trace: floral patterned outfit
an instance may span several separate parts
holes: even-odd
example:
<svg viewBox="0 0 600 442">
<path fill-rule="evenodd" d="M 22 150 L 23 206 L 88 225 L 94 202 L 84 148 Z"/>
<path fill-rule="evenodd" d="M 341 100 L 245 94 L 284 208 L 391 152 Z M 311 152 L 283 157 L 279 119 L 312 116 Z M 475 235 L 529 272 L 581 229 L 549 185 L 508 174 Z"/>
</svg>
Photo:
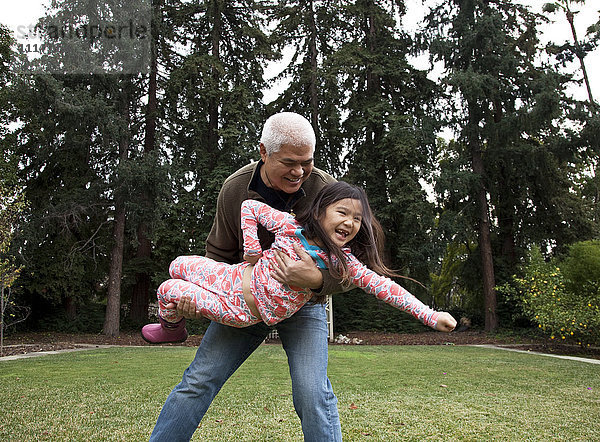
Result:
<svg viewBox="0 0 600 442">
<path fill-rule="evenodd" d="M 281 250 L 293 259 L 299 259 L 292 244 L 300 244 L 322 269 L 327 267 L 329 259 L 321 249 L 308 243 L 302 232 L 302 228 L 289 213 L 279 211 L 261 202 L 254 200 L 244 200 L 241 209 L 241 221 L 244 243 L 244 253 L 249 256 L 262 255 L 252 270 L 251 291 L 262 318 L 258 318 L 251 313 L 243 297 L 242 278 L 247 262 L 232 265 L 197 256 L 182 256 L 173 261 L 170 268 L 171 279 L 163 283 L 158 290 L 160 314 L 165 320 L 176 321 L 175 311 L 164 309 L 169 302 L 178 302 L 181 296 L 189 295 L 205 317 L 220 323 L 236 327 L 245 327 L 263 321 L 268 325 L 273 325 L 291 316 L 310 300 L 313 294 L 311 290 L 283 285 L 269 275 L 276 265 L 275 249 Z M 428 326 L 435 327 L 439 313 L 425 305 L 401 286 L 389 278 L 379 275 L 360 262 L 346 247 L 345 252 L 352 283 L 381 300 L 412 315 Z M 259 223 L 275 234 L 275 239 L 270 249 L 261 250 L 257 232 Z"/>
</svg>

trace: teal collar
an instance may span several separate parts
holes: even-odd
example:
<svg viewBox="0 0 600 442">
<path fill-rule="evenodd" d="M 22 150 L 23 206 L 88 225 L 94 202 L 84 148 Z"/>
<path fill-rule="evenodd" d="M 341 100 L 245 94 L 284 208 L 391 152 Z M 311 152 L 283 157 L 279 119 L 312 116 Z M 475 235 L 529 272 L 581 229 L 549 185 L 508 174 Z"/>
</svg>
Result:
<svg viewBox="0 0 600 442">
<path fill-rule="evenodd" d="M 299 228 L 295 230 L 295 234 L 300 240 L 303 246 L 307 252 L 316 262 L 318 268 L 327 269 L 327 265 L 320 256 L 316 253 L 323 250 L 317 246 L 309 244 L 307 240 L 303 234 L 303 229 Z"/>
</svg>

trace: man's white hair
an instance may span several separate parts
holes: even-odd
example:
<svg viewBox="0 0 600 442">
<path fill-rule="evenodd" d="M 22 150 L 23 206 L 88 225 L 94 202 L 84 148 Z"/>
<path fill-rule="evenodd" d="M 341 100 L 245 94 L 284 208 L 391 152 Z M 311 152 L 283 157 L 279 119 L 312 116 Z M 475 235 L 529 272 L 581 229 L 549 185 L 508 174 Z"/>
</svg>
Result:
<svg viewBox="0 0 600 442">
<path fill-rule="evenodd" d="M 279 151 L 283 144 L 288 144 L 295 146 L 303 146 L 310 145 L 314 151 L 316 143 L 316 139 L 314 131 L 309 121 L 301 115 L 291 112 L 282 112 L 273 115 L 267 119 L 263 127 L 261 139 L 260 141 L 264 146 L 268 155 Z"/>
</svg>

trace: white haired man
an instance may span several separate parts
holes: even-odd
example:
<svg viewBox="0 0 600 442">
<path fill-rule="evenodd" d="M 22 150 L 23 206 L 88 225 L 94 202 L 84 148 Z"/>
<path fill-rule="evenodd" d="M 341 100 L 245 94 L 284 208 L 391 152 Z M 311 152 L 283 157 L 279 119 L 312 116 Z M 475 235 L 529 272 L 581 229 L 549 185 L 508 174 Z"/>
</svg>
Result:
<svg viewBox="0 0 600 442">
<path fill-rule="evenodd" d="M 335 179 L 312 165 L 316 141 L 313 128 L 305 118 L 295 113 L 283 112 L 272 116 L 265 122 L 259 146 L 261 160 L 241 168 L 225 180 L 219 194 L 215 219 L 206 243 L 206 256 L 219 261 L 234 263 L 242 261 L 243 241 L 241 230 L 241 201 L 250 198 L 262 201 L 277 209 L 290 212 L 301 210 L 322 187 Z M 224 383 L 269 334 L 270 329 L 262 323 L 247 328 L 234 328 L 211 322 L 193 361 L 185 371 L 181 382 L 174 388 L 164 404 L 151 437 L 150 441 L 182 441 L 190 439 L 212 401 Z M 336 398 L 327 375 L 327 333 L 326 314 L 323 304 L 313 303 L 305 306 L 290 318 L 283 321 L 276 326 L 288 359 L 292 383 L 293 403 L 301 422 L 305 441 L 338 441 L 342 439 Z M 294 261 L 285 255 L 279 256 L 280 274 L 276 278 L 289 285 L 310 288 L 321 297 L 342 290 L 338 281 L 331 278 L 328 272 L 318 269 L 310 256 L 302 249 L 298 247 L 299 261 Z M 189 318 L 202 317 L 187 298 L 177 305 L 178 312 Z M 259 237 L 263 249 L 267 249 L 273 241 L 272 234 L 261 227 Z M 186 335 L 184 319 L 177 328 L 163 331 L 179 339 Z"/>
</svg>

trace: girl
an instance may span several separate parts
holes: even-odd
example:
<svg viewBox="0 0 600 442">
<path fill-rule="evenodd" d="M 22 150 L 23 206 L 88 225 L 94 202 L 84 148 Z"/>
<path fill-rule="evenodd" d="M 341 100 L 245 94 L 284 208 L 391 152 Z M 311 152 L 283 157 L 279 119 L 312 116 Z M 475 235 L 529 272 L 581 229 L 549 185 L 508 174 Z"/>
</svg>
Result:
<svg viewBox="0 0 600 442">
<path fill-rule="evenodd" d="M 344 182 L 328 184 L 320 191 L 307 211 L 295 218 L 290 214 L 276 210 L 261 202 L 254 200 L 243 201 L 241 210 L 244 247 L 244 262 L 232 265 L 197 256 L 182 256 L 175 259 L 170 266 L 171 279 L 164 282 L 158 289 L 159 313 L 160 324 L 148 324 L 142 330 L 143 339 L 152 343 L 181 342 L 187 338 L 182 318 L 177 316 L 177 310 L 166 307 L 170 303 L 177 303 L 183 295 L 189 295 L 203 316 L 211 320 L 234 327 L 245 327 L 261 322 L 273 325 L 291 316 L 314 296 L 311 290 L 282 284 L 272 275 L 277 275 L 276 251 L 280 250 L 297 260 L 293 244 L 301 244 L 320 268 L 328 268 L 330 273 L 348 286 L 354 285 L 399 309 L 404 310 L 434 329 L 448 332 L 454 329 L 456 322 L 448 313 L 433 311 L 388 277 L 397 275 L 384 265 L 380 256 L 384 238 L 382 228 L 373 215 L 364 190 Z M 259 243 L 257 231 L 259 223 L 276 235 L 271 248 L 263 251 Z"/>
</svg>

